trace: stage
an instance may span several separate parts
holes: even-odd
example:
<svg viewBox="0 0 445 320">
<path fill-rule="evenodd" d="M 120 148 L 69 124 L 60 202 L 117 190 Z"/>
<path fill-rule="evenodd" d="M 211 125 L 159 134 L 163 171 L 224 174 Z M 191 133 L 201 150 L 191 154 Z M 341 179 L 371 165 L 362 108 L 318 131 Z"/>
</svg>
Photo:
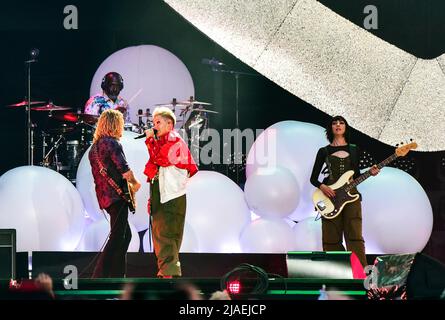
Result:
<svg viewBox="0 0 445 320">
<path fill-rule="evenodd" d="M 154 300 L 171 299 L 181 299 L 177 291 L 186 286 L 193 286 L 199 293 L 199 297 L 205 300 L 209 299 L 212 293 L 228 289 L 235 282 L 238 292 L 233 291 L 231 295 L 232 300 L 254 299 L 281 300 L 315 300 L 319 298 L 323 284 L 327 291 L 342 299 L 366 299 L 366 291 L 363 279 L 354 279 L 349 261 L 350 253 L 333 254 L 306 252 L 298 252 L 286 254 L 246 254 L 180 253 L 184 277 L 171 279 L 156 279 L 156 260 L 153 253 L 127 253 L 127 278 L 91 279 L 97 252 L 17 252 L 16 257 L 16 282 L 30 281 L 29 277 L 34 279 L 41 273 L 46 273 L 52 278 L 54 294 L 59 300 L 99 300 L 120 299 L 130 284 L 134 299 Z M 288 263 L 295 255 L 302 266 L 314 270 L 305 270 L 306 275 L 301 277 L 289 277 Z M 4 279 L 1 284 L 2 292 L 2 299 L 8 299 L 9 279 Z M 325 271 L 317 274 L 314 269 L 321 266 Z M 340 271 L 339 275 L 329 274 L 329 270 Z M 297 264 L 292 273 L 299 272 Z M 370 261 L 374 257 L 369 256 Z"/>
</svg>

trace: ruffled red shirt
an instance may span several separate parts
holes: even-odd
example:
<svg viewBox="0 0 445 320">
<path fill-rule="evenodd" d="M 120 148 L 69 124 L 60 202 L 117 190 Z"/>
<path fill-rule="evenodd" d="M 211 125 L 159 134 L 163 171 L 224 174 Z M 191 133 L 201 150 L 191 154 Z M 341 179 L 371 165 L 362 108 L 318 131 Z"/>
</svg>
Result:
<svg viewBox="0 0 445 320">
<path fill-rule="evenodd" d="M 158 167 L 167 167 L 173 165 L 181 169 L 186 169 L 189 173 L 189 177 L 191 177 L 198 172 L 198 168 L 193 158 L 187 145 L 176 131 L 170 131 L 169 133 L 155 140 L 153 137 L 147 138 L 145 142 L 147 146 L 150 157 L 145 167 L 144 173 L 147 177 L 147 181 L 150 182 L 155 177 L 158 172 Z"/>
</svg>

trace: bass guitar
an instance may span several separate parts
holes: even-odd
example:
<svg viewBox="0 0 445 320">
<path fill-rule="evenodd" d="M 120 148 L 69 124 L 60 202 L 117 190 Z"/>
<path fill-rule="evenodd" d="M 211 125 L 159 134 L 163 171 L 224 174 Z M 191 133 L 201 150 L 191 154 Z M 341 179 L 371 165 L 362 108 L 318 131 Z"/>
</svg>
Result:
<svg viewBox="0 0 445 320">
<path fill-rule="evenodd" d="M 359 199 L 359 194 L 351 194 L 351 190 L 355 188 L 359 184 L 365 180 L 371 175 L 369 170 L 362 174 L 353 181 L 352 178 L 354 174 L 354 170 L 349 170 L 342 175 L 334 184 L 327 186 L 335 191 L 335 196 L 331 198 L 327 196 L 318 188 L 314 191 L 312 198 L 315 208 L 321 215 L 323 217 L 327 219 L 333 219 L 339 215 L 347 203 L 353 202 Z M 417 149 L 417 143 L 412 142 L 408 144 L 397 148 L 394 154 L 389 157 L 378 164 L 377 167 L 380 169 L 387 165 L 398 157 L 404 156 L 412 149 Z"/>
</svg>

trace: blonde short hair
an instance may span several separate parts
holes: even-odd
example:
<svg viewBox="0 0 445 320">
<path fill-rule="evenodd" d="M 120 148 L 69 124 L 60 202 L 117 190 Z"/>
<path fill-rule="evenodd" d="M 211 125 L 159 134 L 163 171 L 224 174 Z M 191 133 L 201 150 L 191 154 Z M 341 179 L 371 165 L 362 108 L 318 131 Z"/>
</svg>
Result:
<svg viewBox="0 0 445 320">
<path fill-rule="evenodd" d="M 166 107 L 158 107 L 154 109 L 153 113 L 153 117 L 158 116 L 160 116 L 166 119 L 168 119 L 172 121 L 173 122 L 173 126 L 175 126 L 176 122 L 176 117 L 174 113 L 170 108 Z"/>
<path fill-rule="evenodd" d="M 94 143 L 103 137 L 112 137 L 119 140 L 122 135 L 124 127 L 124 120 L 123 115 L 119 110 L 108 109 L 103 112 L 99 118 L 96 129 L 94 133 L 93 143 Z"/>
</svg>

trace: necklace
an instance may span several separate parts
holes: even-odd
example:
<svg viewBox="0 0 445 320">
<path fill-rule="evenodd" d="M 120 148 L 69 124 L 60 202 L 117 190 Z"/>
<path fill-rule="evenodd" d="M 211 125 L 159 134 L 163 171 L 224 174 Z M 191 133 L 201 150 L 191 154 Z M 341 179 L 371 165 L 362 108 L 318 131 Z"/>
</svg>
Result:
<svg viewBox="0 0 445 320">
<path fill-rule="evenodd" d="M 339 140 L 334 140 L 332 144 L 334 147 L 338 146 L 342 146 L 346 145 L 346 142 L 344 140 L 340 142 L 337 141 Z"/>
</svg>

